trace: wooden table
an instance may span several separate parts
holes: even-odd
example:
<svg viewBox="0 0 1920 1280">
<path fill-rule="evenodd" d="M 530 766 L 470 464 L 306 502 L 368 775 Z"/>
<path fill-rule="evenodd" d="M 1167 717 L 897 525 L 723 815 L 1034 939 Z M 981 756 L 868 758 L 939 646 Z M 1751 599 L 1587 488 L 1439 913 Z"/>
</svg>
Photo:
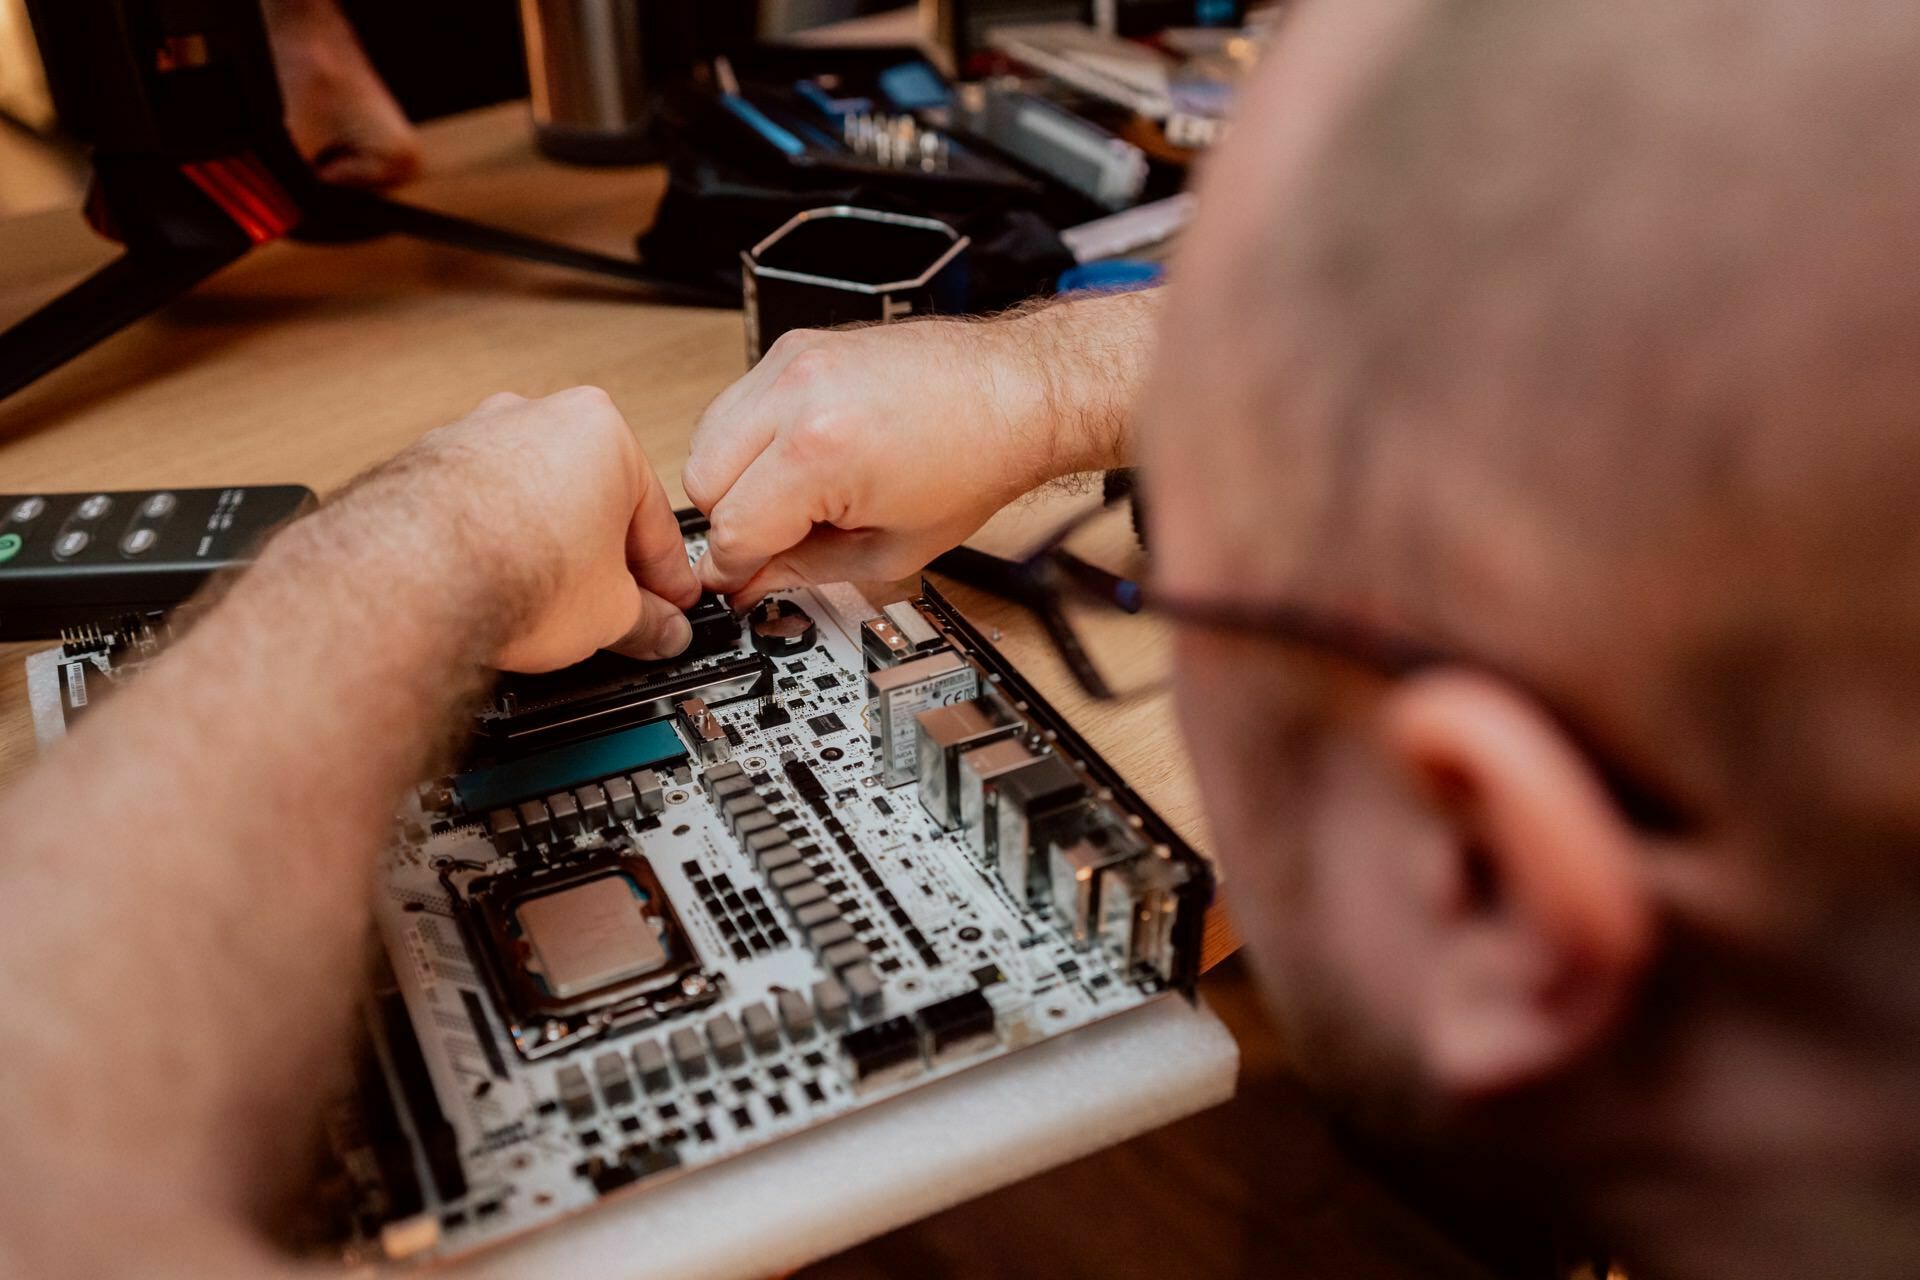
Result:
<svg viewBox="0 0 1920 1280">
<path fill-rule="evenodd" d="M 707 401 L 745 369 L 739 313 L 637 305 L 620 285 L 391 238 L 346 248 L 268 245 L 177 303 L 0 405 L 0 491 L 52 491 L 298 482 L 326 492 L 497 390 L 536 396 L 584 382 L 605 388 L 626 414 L 676 501 L 691 427 Z M 425 129 L 428 175 L 404 194 L 413 202 L 626 255 L 664 187 L 659 169 L 587 170 L 551 164 L 534 153 L 523 106 L 508 105 L 440 122 Z M 1003 648 L 1184 836 L 1198 844 L 1203 834 L 1189 769 L 1165 699 L 1118 708 L 1088 705 L 1071 685 L 1028 614 L 954 585 L 950 594 L 978 623 L 1003 635 Z M 0 220 L 0 326 L 10 323 L 112 255 L 70 210 Z M 24 691 L 23 658 L 35 645 L 0 646 L 0 784 L 21 773 L 35 751 Z M 1039 500 L 1003 515 L 975 543 L 1011 553 L 1058 512 L 1058 504 Z M 1211 959 L 1232 948 L 1217 920 L 1209 938 Z"/>
</svg>

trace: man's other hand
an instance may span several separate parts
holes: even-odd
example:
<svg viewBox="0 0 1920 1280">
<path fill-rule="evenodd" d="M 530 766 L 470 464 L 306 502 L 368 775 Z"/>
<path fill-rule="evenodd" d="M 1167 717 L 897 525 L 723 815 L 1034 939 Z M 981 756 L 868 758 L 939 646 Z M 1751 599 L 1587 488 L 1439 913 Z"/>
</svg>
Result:
<svg viewBox="0 0 1920 1280">
<path fill-rule="evenodd" d="M 465 554 L 477 557 L 499 594 L 505 625 L 495 667 L 528 673 L 566 666 L 606 647 L 640 658 L 671 658 L 689 645 L 692 631 L 683 611 L 697 601 L 699 591 L 670 502 L 625 420 L 603 391 L 583 386 L 533 401 L 509 394 L 491 397 L 461 421 L 434 431 L 369 480 L 374 485 L 389 475 L 423 487 L 420 498 L 444 506 L 451 532 Z"/>
<path fill-rule="evenodd" d="M 696 566 L 701 582 L 743 608 L 783 586 L 817 582 L 887 580 L 911 574 L 973 533 L 1003 504 L 1068 469 L 1056 427 L 1040 314 L 996 322 L 928 321 L 840 331 L 793 331 L 782 336 L 757 366 L 717 398 L 702 416 L 682 478 L 688 497 L 711 518 L 710 550 Z"/>
<path fill-rule="evenodd" d="M 324 182 L 383 189 L 409 180 L 420 171 L 422 159 L 419 137 L 362 49 L 355 31 L 334 0 L 266 0 L 263 11 L 286 104 L 286 125 L 298 148 Z"/>
</svg>

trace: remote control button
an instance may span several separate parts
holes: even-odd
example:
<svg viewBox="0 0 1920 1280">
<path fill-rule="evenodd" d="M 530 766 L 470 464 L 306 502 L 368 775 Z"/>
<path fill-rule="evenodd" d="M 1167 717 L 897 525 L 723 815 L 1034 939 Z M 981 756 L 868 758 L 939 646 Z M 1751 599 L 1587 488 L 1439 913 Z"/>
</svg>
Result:
<svg viewBox="0 0 1920 1280">
<path fill-rule="evenodd" d="M 151 549 L 157 540 L 157 533 L 152 528 L 142 527 L 133 530 L 127 534 L 120 544 L 122 552 L 129 556 L 138 556 Z"/>
<path fill-rule="evenodd" d="M 67 560 L 79 554 L 90 544 L 91 536 L 87 531 L 76 529 L 62 534 L 55 542 L 53 552 L 56 559 Z"/>
<path fill-rule="evenodd" d="M 90 521 L 96 520 L 105 515 L 112 507 L 112 498 L 105 494 L 95 494 L 82 502 L 76 509 L 75 515 L 80 519 Z"/>
<path fill-rule="evenodd" d="M 152 495 L 141 505 L 141 514 L 150 519 L 160 519 L 170 514 L 177 507 L 177 496 L 169 492 L 160 492 Z"/>
<path fill-rule="evenodd" d="M 47 504 L 43 498 L 36 496 L 18 501 L 11 510 L 9 518 L 12 523 L 21 524 L 29 523 L 38 518 L 44 511 Z"/>
<path fill-rule="evenodd" d="M 7 533 L 0 536 L 0 565 L 12 559 L 20 550 L 24 541 L 18 533 Z"/>
</svg>

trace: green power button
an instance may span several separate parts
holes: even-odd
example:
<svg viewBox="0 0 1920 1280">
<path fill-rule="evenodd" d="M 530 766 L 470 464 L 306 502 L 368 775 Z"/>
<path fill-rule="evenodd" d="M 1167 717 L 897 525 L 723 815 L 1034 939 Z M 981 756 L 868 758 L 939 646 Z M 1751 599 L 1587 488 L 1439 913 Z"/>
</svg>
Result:
<svg viewBox="0 0 1920 1280">
<path fill-rule="evenodd" d="M 23 538 L 18 533 L 8 533 L 0 536 L 0 564 L 4 564 L 15 556 L 23 545 Z"/>
</svg>

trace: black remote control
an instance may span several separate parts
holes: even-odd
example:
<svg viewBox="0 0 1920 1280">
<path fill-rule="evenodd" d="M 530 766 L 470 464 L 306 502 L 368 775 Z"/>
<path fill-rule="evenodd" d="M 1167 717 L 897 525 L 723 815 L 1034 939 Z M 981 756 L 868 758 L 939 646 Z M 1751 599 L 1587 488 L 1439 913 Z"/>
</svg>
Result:
<svg viewBox="0 0 1920 1280">
<path fill-rule="evenodd" d="M 314 506 L 314 493 L 299 485 L 0 496 L 0 641 L 55 639 L 66 629 L 172 607 L 187 599 L 215 573 L 248 562 L 269 531 Z"/>
</svg>

